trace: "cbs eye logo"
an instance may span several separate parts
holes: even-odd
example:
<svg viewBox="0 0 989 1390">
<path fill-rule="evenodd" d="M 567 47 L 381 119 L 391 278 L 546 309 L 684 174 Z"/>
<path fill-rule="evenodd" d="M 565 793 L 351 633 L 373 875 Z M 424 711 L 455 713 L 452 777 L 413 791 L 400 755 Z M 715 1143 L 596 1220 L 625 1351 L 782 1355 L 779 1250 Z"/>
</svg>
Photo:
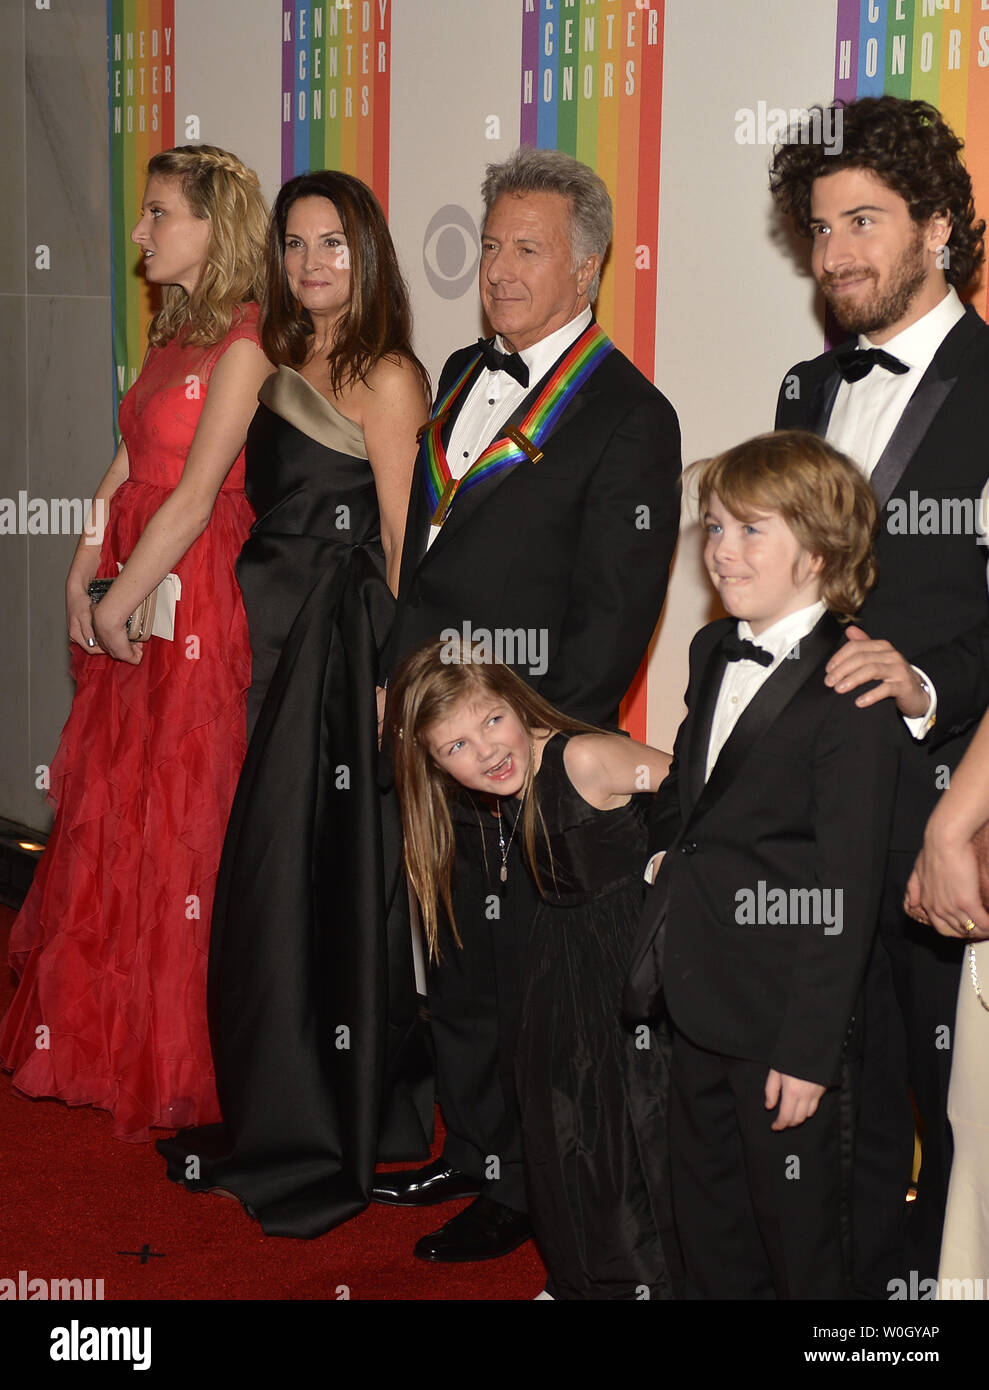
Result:
<svg viewBox="0 0 989 1390">
<path fill-rule="evenodd" d="M 434 215 L 428 225 L 423 240 L 423 266 L 430 285 L 440 297 L 451 300 L 461 297 L 473 283 L 480 253 L 480 242 L 477 228 L 473 220 L 463 207 L 451 204 L 443 206 Z"/>
</svg>

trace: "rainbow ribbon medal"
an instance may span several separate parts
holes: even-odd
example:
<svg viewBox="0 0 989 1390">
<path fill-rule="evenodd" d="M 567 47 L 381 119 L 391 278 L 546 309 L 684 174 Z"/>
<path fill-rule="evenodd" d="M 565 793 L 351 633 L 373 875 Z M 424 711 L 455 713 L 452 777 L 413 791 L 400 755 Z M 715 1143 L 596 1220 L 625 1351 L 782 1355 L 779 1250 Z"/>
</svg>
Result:
<svg viewBox="0 0 989 1390">
<path fill-rule="evenodd" d="M 433 525 L 440 526 L 446 519 L 455 496 L 526 459 L 535 464 L 543 457 L 540 447 L 571 399 L 615 346 L 599 324 L 592 322 L 558 363 L 520 426 L 506 426 L 502 437 L 488 446 L 461 479 L 453 478 L 441 437 L 441 431 L 451 407 L 480 359 L 481 353 L 474 356 L 437 406 L 431 419 L 421 433 L 424 479 Z"/>
</svg>

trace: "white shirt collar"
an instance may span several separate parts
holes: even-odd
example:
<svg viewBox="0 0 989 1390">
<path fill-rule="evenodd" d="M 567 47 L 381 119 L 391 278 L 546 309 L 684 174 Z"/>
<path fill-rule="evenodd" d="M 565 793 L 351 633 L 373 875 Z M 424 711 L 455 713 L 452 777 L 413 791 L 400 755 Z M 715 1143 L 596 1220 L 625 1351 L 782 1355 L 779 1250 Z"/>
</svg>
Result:
<svg viewBox="0 0 989 1390">
<path fill-rule="evenodd" d="M 964 317 L 965 309 L 954 287 L 949 285 L 947 295 L 921 318 L 880 346 L 886 351 L 911 367 L 926 369 L 930 364 L 942 342 L 956 322 Z M 866 335 L 859 334 L 858 347 L 869 348 L 875 346 Z"/>
<path fill-rule="evenodd" d="M 560 328 L 526 349 L 520 351 L 519 355 L 529 370 L 529 382 L 531 386 L 538 382 L 561 355 L 580 335 L 592 320 L 592 309 L 588 307 Z M 508 351 L 499 334 L 493 342 L 500 351 Z"/>
<path fill-rule="evenodd" d="M 738 624 L 738 634 L 740 638 L 749 640 L 772 654 L 775 665 L 805 636 L 814 628 L 826 610 L 822 600 L 813 604 L 790 613 L 755 637 L 747 620 L 740 620 Z"/>
</svg>

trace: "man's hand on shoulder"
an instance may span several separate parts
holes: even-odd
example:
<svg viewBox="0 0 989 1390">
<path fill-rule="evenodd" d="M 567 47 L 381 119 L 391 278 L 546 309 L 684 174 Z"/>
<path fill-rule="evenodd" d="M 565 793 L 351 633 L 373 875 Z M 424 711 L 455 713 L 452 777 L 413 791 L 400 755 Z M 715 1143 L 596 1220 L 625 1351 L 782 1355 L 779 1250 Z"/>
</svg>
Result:
<svg viewBox="0 0 989 1390">
<path fill-rule="evenodd" d="M 847 628 L 848 641 L 828 661 L 825 683 L 840 693 L 845 693 L 871 681 L 880 682 L 875 688 L 856 698 L 856 705 L 865 708 L 887 698 L 893 698 L 901 714 L 908 719 L 924 718 L 930 706 L 931 697 L 915 670 L 888 641 L 871 639 L 861 628 L 852 625 Z"/>
</svg>

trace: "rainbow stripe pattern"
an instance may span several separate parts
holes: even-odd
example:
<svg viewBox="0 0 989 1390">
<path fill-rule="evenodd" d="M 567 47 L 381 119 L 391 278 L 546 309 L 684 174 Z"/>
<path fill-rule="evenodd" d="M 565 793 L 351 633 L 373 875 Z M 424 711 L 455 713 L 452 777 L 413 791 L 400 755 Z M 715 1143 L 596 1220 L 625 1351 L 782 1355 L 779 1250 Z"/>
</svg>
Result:
<svg viewBox="0 0 989 1390">
<path fill-rule="evenodd" d="M 435 516 L 442 500 L 446 497 L 445 515 L 454 492 L 464 491 L 538 453 L 540 445 L 556 424 L 567 404 L 600 364 L 614 349 L 614 344 L 598 323 L 592 322 L 558 363 L 525 418 L 513 433 L 524 438 L 530 447 L 525 448 L 510 436 L 495 441 L 481 454 L 465 475 L 451 486 L 451 473 L 441 438 L 441 429 L 449 409 L 480 359 L 480 354 L 472 358 L 465 370 L 438 404 L 422 439 L 424 481 L 431 514 Z"/>
<path fill-rule="evenodd" d="M 655 375 L 665 0 L 522 0 L 521 143 L 563 150 L 596 169 L 612 196 L 615 218 L 612 246 L 595 312 L 617 345 L 651 381 Z M 622 708 L 622 723 L 635 738 L 646 739 L 646 657 Z"/>
<path fill-rule="evenodd" d="M 174 0 L 107 0 L 108 79 L 114 390 L 114 420 L 120 398 L 137 377 L 147 348 L 147 332 L 152 312 L 151 296 L 140 269 L 140 256 L 129 236 L 139 217 L 148 160 L 156 153 L 175 146 L 174 105 L 174 61 L 175 43 Z"/>
<path fill-rule="evenodd" d="M 329 168 L 353 174 L 373 188 L 387 214 L 389 178 L 391 30 L 391 0 L 282 0 L 282 43 L 281 172 L 283 181 L 305 171 Z"/>
</svg>

